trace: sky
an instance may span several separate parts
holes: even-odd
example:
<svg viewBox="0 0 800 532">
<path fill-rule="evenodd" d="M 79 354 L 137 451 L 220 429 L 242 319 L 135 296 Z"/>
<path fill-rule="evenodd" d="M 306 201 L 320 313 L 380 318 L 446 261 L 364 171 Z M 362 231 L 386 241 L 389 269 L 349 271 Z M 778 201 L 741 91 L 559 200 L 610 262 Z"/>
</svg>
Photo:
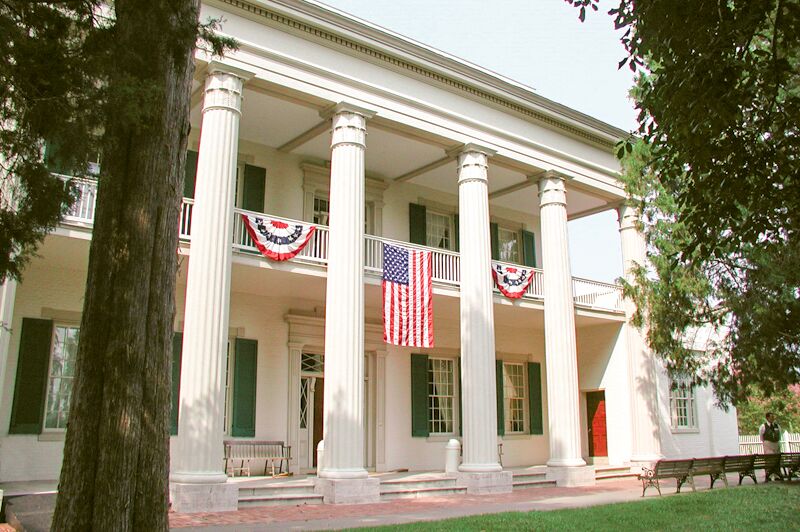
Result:
<svg viewBox="0 0 800 532">
<path fill-rule="evenodd" d="M 615 3 L 601 0 L 600 11 L 588 13 L 584 24 L 578 20 L 578 10 L 559 0 L 322 0 L 325 4 L 500 74 L 530 87 L 543 96 L 628 131 L 636 128 L 636 113 L 627 93 L 633 82 L 632 73 L 626 68 L 618 71 L 617 64 L 626 54 L 620 40 L 621 33 L 614 30 L 612 17 L 606 13 Z M 611 282 L 623 273 L 616 212 L 609 211 L 568 223 L 572 275 Z"/>
</svg>

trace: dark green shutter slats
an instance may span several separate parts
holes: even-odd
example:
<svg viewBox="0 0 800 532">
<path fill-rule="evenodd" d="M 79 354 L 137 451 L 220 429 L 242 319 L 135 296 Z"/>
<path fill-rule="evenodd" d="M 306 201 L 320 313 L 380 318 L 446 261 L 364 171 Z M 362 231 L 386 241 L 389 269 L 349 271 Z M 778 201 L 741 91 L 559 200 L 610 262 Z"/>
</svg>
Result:
<svg viewBox="0 0 800 532">
<path fill-rule="evenodd" d="M 266 169 L 257 166 L 245 165 L 242 198 L 242 207 L 246 210 L 262 213 L 264 212 Z"/>
<path fill-rule="evenodd" d="M 51 346 L 53 324 L 51 320 L 23 318 L 22 325 L 13 401 L 9 430 L 9 434 L 41 434 L 45 405 Z"/>
<path fill-rule="evenodd" d="M 198 160 L 198 152 L 190 150 L 188 150 L 186 154 L 184 185 L 183 196 L 187 198 L 194 198 L 195 185 Z"/>
<path fill-rule="evenodd" d="M 428 356 L 421 354 L 411 354 L 411 399 L 412 429 L 412 437 L 425 437 L 429 436 L 428 402 Z"/>
<path fill-rule="evenodd" d="M 459 358 L 456 362 L 457 368 L 458 387 L 459 421 L 459 428 L 458 432 L 460 436 L 463 435 L 463 392 L 461 374 L 461 361 Z"/>
<path fill-rule="evenodd" d="M 490 232 L 491 254 L 491 258 L 494 260 L 499 260 L 499 227 L 497 223 L 490 223 Z"/>
<path fill-rule="evenodd" d="M 179 332 L 175 332 L 173 336 L 171 372 L 172 377 L 171 388 L 171 399 L 170 422 L 169 431 L 170 435 L 178 435 L 180 395 L 180 385 L 182 354 L 182 342 L 183 334 Z"/>
<path fill-rule="evenodd" d="M 459 214 L 453 215 L 454 235 L 453 234 L 454 250 L 456 252 L 460 251 L 460 246 L 459 223 Z"/>
<path fill-rule="evenodd" d="M 523 262 L 525 266 L 536 267 L 536 262 L 535 239 L 534 233 L 522 229 L 522 236 Z"/>
<path fill-rule="evenodd" d="M 539 435 L 543 434 L 542 394 L 541 381 L 541 363 L 528 362 L 527 366 L 528 372 L 529 402 L 530 434 Z"/>
<path fill-rule="evenodd" d="M 496 360 L 496 385 L 497 407 L 497 434 L 501 436 L 505 434 L 504 413 L 504 399 L 503 376 L 503 362 L 500 360 Z"/>
<path fill-rule="evenodd" d="M 232 424 L 231 435 L 235 437 L 255 437 L 255 429 L 256 385 L 256 376 L 258 344 L 256 340 L 237 338 L 235 342 L 235 355 L 234 362 Z"/>
<path fill-rule="evenodd" d="M 426 245 L 426 207 L 422 205 L 411 203 L 409 203 L 409 239 L 411 243 L 422 245 Z"/>
</svg>

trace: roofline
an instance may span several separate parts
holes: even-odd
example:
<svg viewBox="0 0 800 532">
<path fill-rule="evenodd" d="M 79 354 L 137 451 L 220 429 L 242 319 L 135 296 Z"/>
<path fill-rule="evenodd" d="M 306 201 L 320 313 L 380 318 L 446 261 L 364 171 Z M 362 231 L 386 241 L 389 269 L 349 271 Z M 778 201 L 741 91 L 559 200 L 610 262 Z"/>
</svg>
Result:
<svg viewBox="0 0 800 532">
<path fill-rule="evenodd" d="M 441 76 L 452 79 L 507 102 L 513 107 L 528 108 L 529 114 L 554 126 L 570 130 L 579 130 L 588 139 L 606 145 L 612 145 L 631 136 L 629 132 L 539 95 L 532 88 L 484 68 L 329 6 L 315 0 L 216 0 L 219 2 L 251 11 L 256 10 L 272 11 L 287 18 L 321 29 L 371 49 L 377 49 L 412 64 L 432 71 Z"/>
</svg>

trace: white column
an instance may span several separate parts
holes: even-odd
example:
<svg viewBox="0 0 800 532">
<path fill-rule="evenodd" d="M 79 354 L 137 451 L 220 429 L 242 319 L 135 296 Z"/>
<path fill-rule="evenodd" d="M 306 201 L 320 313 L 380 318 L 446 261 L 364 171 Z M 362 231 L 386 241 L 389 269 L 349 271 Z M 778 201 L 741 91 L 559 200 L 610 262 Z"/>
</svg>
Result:
<svg viewBox="0 0 800 532">
<path fill-rule="evenodd" d="M 549 171 L 539 182 L 540 212 L 543 270 L 544 313 L 550 456 L 547 466 L 568 467 L 585 465 L 581 451 L 580 416 L 573 292 L 569 258 L 565 183 L 564 178 Z"/>
<path fill-rule="evenodd" d="M 460 304 L 461 347 L 461 383 L 463 415 L 463 462 L 458 471 L 464 472 L 498 472 L 502 469 L 498 461 L 495 362 L 495 346 L 491 268 L 491 249 L 489 228 L 488 181 L 488 158 L 495 152 L 473 145 L 466 145 L 458 158 L 459 210 L 461 214 L 459 228 L 461 281 Z"/>
<path fill-rule="evenodd" d="M 0 397 L 6 397 L 3 393 L 5 380 L 5 373 L 8 361 L 10 341 L 12 330 L 13 313 L 15 301 L 15 296 L 17 285 L 17 281 L 8 277 L 0 286 Z"/>
<path fill-rule="evenodd" d="M 339 104 L 323 115 L 332 117 L 330 205 L 325 338 L 324 439 L 324 458 L 319 477 L 330 479 L 363 479 L 368 476 L 364 464 L 364 297 L 363 293 L 365 162 L 366 121 L 373 113 L 348 104 Z"/>
<path fill-rule="evenodd" d="M 645 340 L 646 332 L 631 325 L 630 320 L 636 309 L 635 305 L 630 299 L 626 299 L 624 305 L 627 321 L 625 325 L 629 365 L 629 379 L 631 402 L 632 462 L 651 462 L 660 459 L 660 444 L 658 423 L 657 396 L 654 362 Z M 637 210 L 633 206 L 621 205 L 618 210 L 621 246 L 625 277 L 628 282 L 634 282 L 632 270 L 636 265 L 644 265 L 646 258 L 646 246 L 643 234 L 637 228 L 639 217 Z"/>
<path fill-rule="evenodd" d="M 227 479 L 223 469 L 223 443 L 224 378 L 228 335 L 233 213 L 239 130 L 243 84 L 249 77 L 248 73 L 212 62 L 206 82 L 193 215 L 184 322 L 179 421 L 179 432 L 173 457 L 171 482 L 183 484 L 206 484 L 225 483 Z"/>
</svg>

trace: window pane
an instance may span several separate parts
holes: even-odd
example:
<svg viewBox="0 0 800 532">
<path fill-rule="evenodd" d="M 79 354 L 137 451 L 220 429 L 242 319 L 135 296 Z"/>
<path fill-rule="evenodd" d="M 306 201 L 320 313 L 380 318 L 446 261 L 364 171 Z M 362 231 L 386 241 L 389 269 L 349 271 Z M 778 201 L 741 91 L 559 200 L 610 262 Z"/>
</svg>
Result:
<svg viewBox="0 0 800 532">
<path fill-rule="evenodd" d="M 46 412 L 44 425 L 46 429 L 65 429 L 67 425 L 74 373 L 79 341 L 79 329 L 74 327 L 55 326 L 48 379 Z"/>
<path fill-rule="evenodd" d="M 452 225 L 450 216 L 432 212 L 429 209 L 426 213 L 426 245 L 443 249 L 451 249 L 451 245 Z"/>
<path fill-rule="evenodd" d="M 527 406 L 527 387 L 525 381 L 525 373 L 523 364 L 508 363 L 503 363 L 503 384 L 505 429 L 506 433 L 521 433 L 525 431 L 526 410 Z"/>
<path fill-rule="evenodd" d="M 518 232 L 500 227 L 498 229 L 499 260 L 507 262 L 518 263 L 520 262 L 519 253 Z"/>
<path fill-rule="evenodd" d="M 431 433 L 454 433 L 454 360 L 429 358 L 428 366 L 429 414 L 429 429 Z"/>
<path fill-rule="evenodd" d="M 314 198 L 314 207 L 313 222 L 316 224 L 325 225 L 329 225 L 329 217 L 330 207 L 328 198 L 316 196 Z"/>
</svg>

